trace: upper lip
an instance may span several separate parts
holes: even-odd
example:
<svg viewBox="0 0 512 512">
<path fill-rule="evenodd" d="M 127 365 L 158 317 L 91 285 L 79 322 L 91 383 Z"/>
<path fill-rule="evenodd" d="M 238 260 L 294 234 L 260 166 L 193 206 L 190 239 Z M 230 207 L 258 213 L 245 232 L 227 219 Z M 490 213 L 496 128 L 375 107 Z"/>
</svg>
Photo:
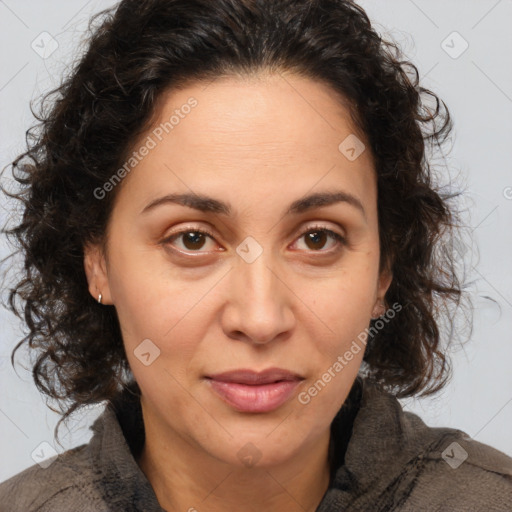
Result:
<svg viewBox="0 0 512 512">
<path fill-rule="evenodd" d="M 303 377 L 293 372 L 279 368 L 270 368 L 259 372 L 249 369 L 239 369 L 211 375 L 206 377 L 217 381 L 237 383 L 251 385 L 259 385 L 271 383 L 284 380 L 289 381 L 298 380 L 302 380 Z"/>
</svg>

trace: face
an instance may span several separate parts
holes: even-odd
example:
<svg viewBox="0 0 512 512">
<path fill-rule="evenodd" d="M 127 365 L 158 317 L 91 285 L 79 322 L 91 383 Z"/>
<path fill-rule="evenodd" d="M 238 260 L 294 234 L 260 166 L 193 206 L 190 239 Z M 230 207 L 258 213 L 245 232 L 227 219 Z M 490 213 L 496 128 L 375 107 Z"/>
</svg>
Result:
<svg viewBox="0 0 512 512">
<path fill-rule="evenodd" d="M 261 76 L 257 79 L 224 78 L 169 92 L 160 100 L 154 125 L 132 146 L 138 159 L 122 181 L 109 224 L 106 256 L 93 246 L 86 247 L 85 265 L 91 294 L 116 307 L 129 363 L 142 392 L 143 411 L 147 429 L 181 441 L 189 450 L 240 467 L 244 452 L 254 450 L 261 466 L 277 464 L 312 446 L 329 431 L 330 424 L 346 398 L 360 367 L 365 347 L 360 338 L 392 277 L 379 271 L 379 249 L 376 176 L 370 151 L 347 150 L 356 135 L 347 111 L 326 85 L 290 74 Z M 259 371 L 278 367 L 299 376 L 296 380 L 253 388 L 211 380 L 212 375 L 239 369 Z M 194 194 L 197 202 L 181 201 L 175 196 Z M 340 194 L 329 201 L 322 194 Z"/>
</svg>

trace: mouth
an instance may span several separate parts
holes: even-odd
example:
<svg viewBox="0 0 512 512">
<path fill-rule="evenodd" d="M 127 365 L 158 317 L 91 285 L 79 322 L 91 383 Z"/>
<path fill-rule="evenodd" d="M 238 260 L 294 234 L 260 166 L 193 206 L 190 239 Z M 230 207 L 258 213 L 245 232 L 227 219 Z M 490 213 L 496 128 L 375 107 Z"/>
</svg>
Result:
<svg viewBox="0 0 512 512">
<path fill-rule="evenodd" d="M 215 374 L 205 377 L 219 382 L 234 383 L 249 385 L 262 385 L 285 381 L 292 381 L 303 380 L 303 377 L 293 372 L 279 368 L 270 368 L 260 372 L 249 369 L 241 369 Z"/>
<path fill-rule="evenodd" d="M 271 368 L 261 372 L 245 369 L 231 371 L 207 376 L 206 379 L 210 385 L 210 389 L 226 403 L 239 412 L 261 413 L 273 411 L 288 401 L 297 387 L 305 379 L 298 374 L 279 368 Z"/>
</svg>

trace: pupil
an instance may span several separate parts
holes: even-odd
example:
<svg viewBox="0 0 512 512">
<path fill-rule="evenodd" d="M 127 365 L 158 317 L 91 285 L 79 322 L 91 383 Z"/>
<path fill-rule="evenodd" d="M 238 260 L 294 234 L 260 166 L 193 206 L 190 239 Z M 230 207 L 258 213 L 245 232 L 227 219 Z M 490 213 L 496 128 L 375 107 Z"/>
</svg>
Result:
<svg viewBox="0 0 512 512">
<path fill-rule="evenodd" d="M 185 240 L 184 242 L 185 246 L 189 249 L 196 249 L 201 248 L 203 244 L 199 242 L 203 242 L 205 241 L 200 239 L 204 236 L 200 233 L 196 232 L 188 232 L 185 236 Z M 191 244 L 191 246 L 188 245 Z"/>
<path fill-rule="evenodd" d="M 319 231 L 317 232 L 312 232 L 308 234 L 307 238 L 308 242 L 307 242 L 309 247 L 309 242 L 312 242 L 313 246 L 312 248 L 319 248 L 314 246 L 320 242 L 324 242 L 324 243 L 320 243 L 320 247 L 323 247 L 325 240 L 324 239 L 326 235 L 325 232 Z"/>
</svg>

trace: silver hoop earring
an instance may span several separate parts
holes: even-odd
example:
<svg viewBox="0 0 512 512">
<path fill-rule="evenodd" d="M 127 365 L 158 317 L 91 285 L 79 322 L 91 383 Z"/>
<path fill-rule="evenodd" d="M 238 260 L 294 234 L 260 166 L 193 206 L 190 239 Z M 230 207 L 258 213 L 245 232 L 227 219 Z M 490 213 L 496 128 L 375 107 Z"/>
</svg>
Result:
<svg viewBox="0 0 512 512">
<path fill-rule="evenodd" d="M 102 298 L 102 294 L 100 293 L 98 297 L 98 303 L 101 304 Z"/>
</svg>

